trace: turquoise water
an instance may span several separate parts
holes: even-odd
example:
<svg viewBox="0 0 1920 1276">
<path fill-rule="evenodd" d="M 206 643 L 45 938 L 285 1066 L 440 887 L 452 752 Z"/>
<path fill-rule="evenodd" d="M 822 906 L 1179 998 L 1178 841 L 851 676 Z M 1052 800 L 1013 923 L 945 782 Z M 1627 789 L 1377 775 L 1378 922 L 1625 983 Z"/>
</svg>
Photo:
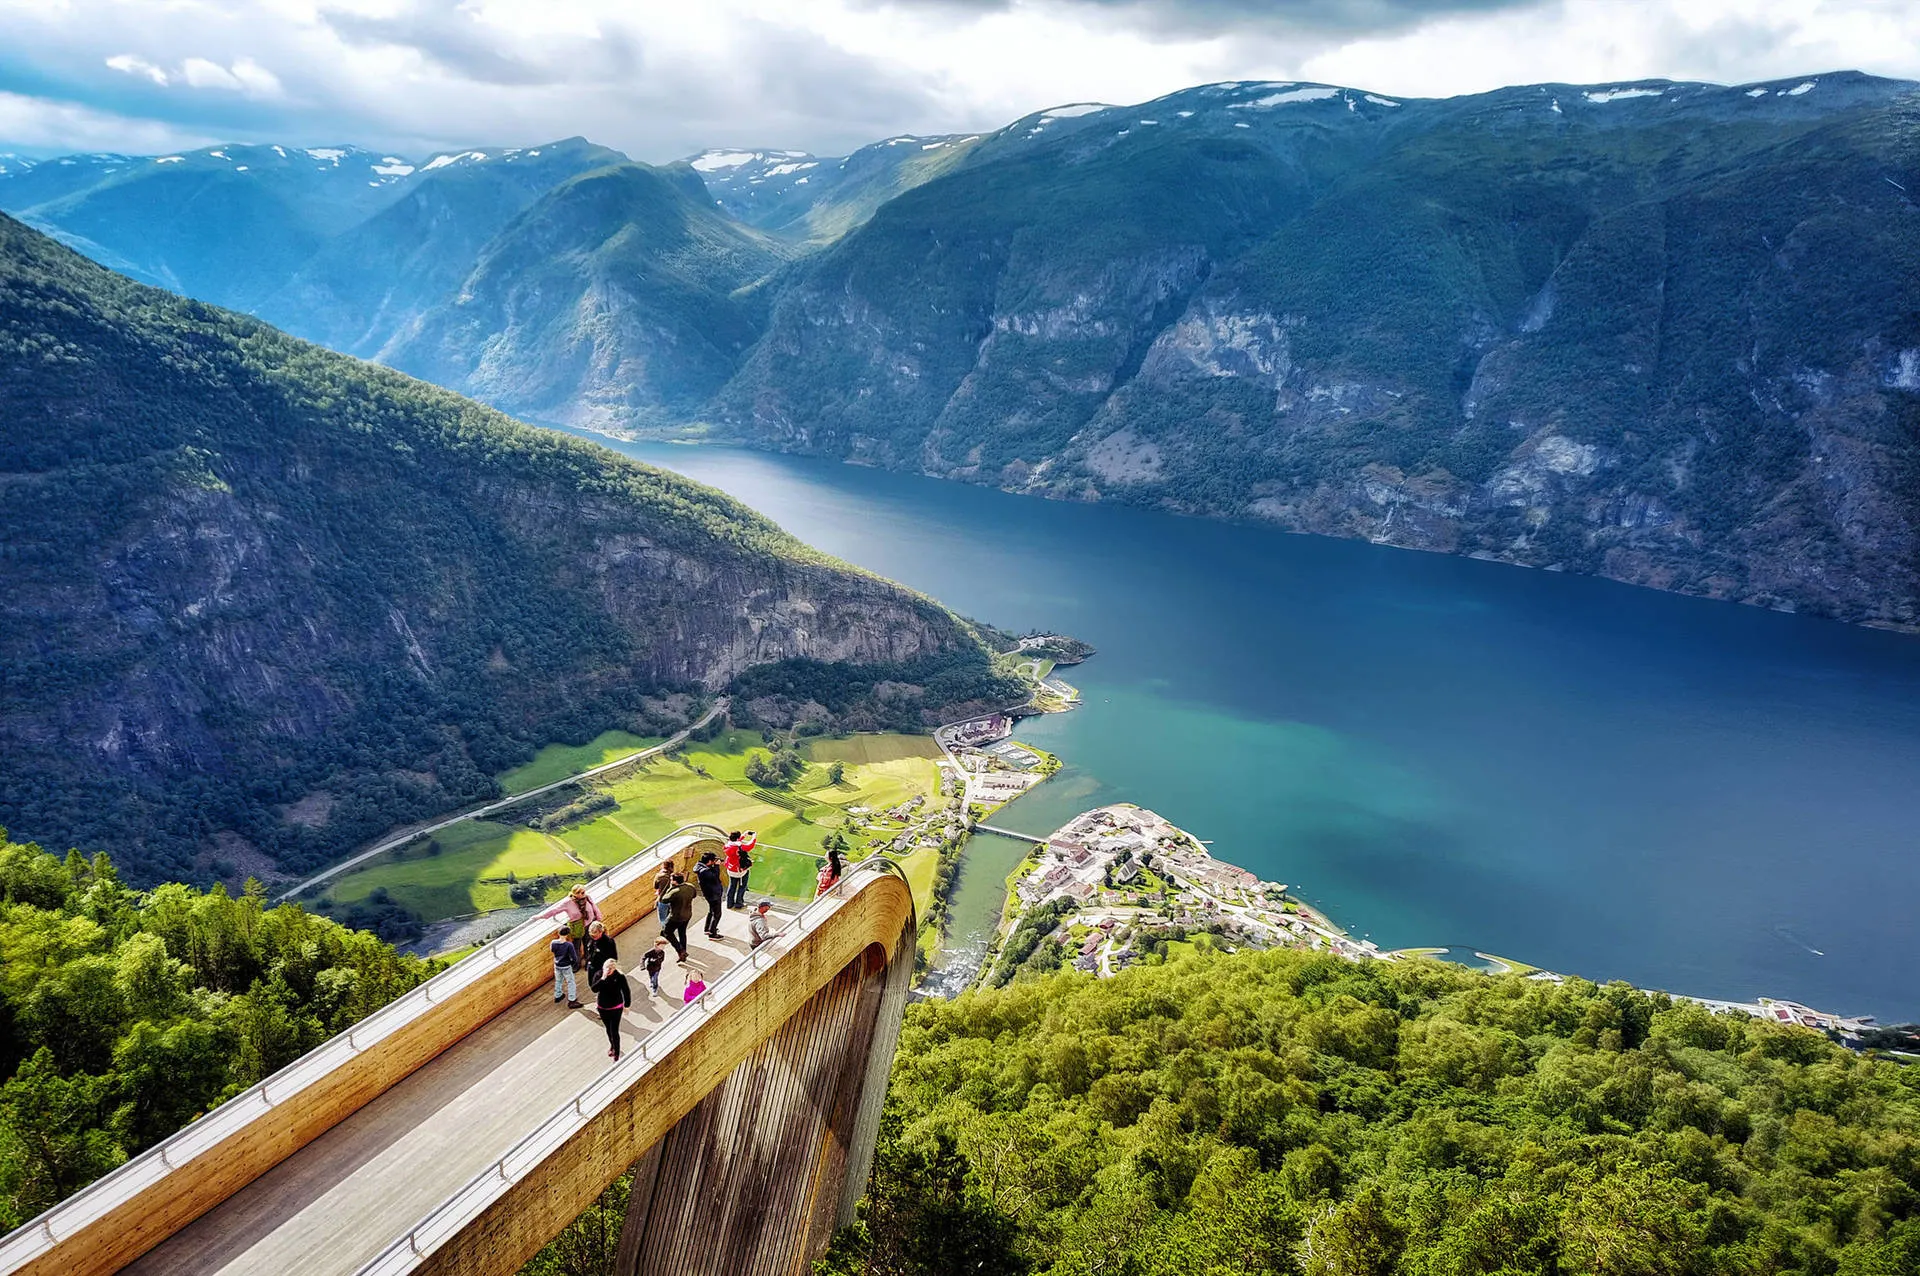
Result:
<svg viewBox="0 0 1920 1276">
<path fill-rule="evenodd" d="M 1214 853 L 1293 887 L 1349 928 L 1384 945 L 1476 948 L 1570 973 L 1720 997 L 1779 996 L 1887 1020 L 1920 1018 L 1915 912 L 1920 878 L 1920 639 L 1562 575 L 1112 507 L 1064 504 L 853 467 L 723 449 L 621 444 L 620 449 L 725 489 L 807 541 L 1003 626 L 1059 628 L 1096 644 L 1100 654 L 1066 676 L 1084 691 L 1083 709 L 1023 723 L 1021 735 L 1067 759 L 1062 774 L 994 817 L 997 824 L 1043 834 L 1086 806 L 1123 799 L 1149 806 L 1213 843 Z"/>
</svg>

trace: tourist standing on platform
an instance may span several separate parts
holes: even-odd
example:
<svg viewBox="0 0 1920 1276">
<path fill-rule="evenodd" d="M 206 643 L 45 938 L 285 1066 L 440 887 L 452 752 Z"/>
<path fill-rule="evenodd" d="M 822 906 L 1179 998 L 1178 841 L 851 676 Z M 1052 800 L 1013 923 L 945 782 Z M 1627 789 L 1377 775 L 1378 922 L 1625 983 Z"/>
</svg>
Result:
<svg viewBox="0 0 1920 1276">
<path fill-rule="evenodd" d="M 823 895 L 839 881 L 843 871 L 839 850 L 829 850 L 826 863 L 820 870 L 817 880 L 817 895 Z"/>
<path fill-rule="evenodd" d="M 698 879 L 700 894 L 704 897 L 709 909 L 704 928 L 706 936 L 716 939 L 720 937 L 719 925 L 724 903 L 723 871 L 720 865 L 719 858 L 714 852 L 708 851 L 702 854 L 695 872 Z"/>
<path fill-rule="evenodd" d="M 575 943 L 575 969 L 579 969 L 585 962 L 586 932 L 588 924 L 602 919 L 598 906 L 588 895 L 585 885 L 576 884 L 560 903 L 538 914 L 542 919 L 565 915 L 569 936 Z"/>
<path fill-rule="evenodd" d="M 577 951 L 567 928 L 563 926 L 557 929 L 550 945 L 554 964 L 554 1002 L 559 1003 L 564 999 L 570 1008 L 578 1008 L 582 1005 L 578 999 L 576 977 Z"/>
<path fill-rule="evenodd" d="M 749 920 L 749 936 L 751 948 L 756 949 L 770 940 L 776 932 L 770 918 L 770 903 L 763 900 L 757 904 Z"/>
<path fill-rule="evenodd" d="M 621 1053 L 619 1026 L 623 1012 L 630 1005 L 631 995 L 629 984 L 616 961 L 610 959 L 606 963 L 596 991 L 598 1013 L 606 1029 L 610 1045 L 608 1053 L 617 1063 Z"/>
<path fill-rule="evenodd" d="M 724 857 L 728 879 L 727 906 L 732 909 L 744 909 L 749 872 L 753 863 L 752 852 L 757 846 L 757 833 L 752 831 L 730 833 Z"/>
<path fill-rule="evenodd" d="M 687 961 L 687 928 L 692 916 L 694 901 L 698 894 L 697 888 L 686 881 L 683 874 L 674 873 L 672 877 L 673 884 L 668 893 L 669 917 L 662 930 L 662 937 L 674 946 L 679 964 Z"/>
<path fill-rule="evenodd" d="M 674 884 L 674 875 L 673 860 L 671 856 L 662 863 L 653 883 L 656 894 L 656 906 L 660 923 L 664 927 L 669 918 L 670 905 L 668 899 L 668 894 Z"/>
<path fill-rule="evenodd" d="M 598 990 L 602 967 L 618 957 L 617 948 L 614 938 L 606 930 L 603 921 L 594 921 L 588 925 L 586 945 L 586 971 L 589 988 Z"/>
<path fill-rule="evenodd" d="M 643 959 L 644 968 L 649 981 L 651 993 L 656 996 L 660 995 L 659 977 L 664 965 L 667 940 L 663 938 L 656 940 Z"/>
<path fill-rule="evenodd" d="M 692 1004 L 706 989 L 706 985 L 699 972 L 695 971 L 689 978 L 683 994 L 683 1004 Z"/>
</svg>

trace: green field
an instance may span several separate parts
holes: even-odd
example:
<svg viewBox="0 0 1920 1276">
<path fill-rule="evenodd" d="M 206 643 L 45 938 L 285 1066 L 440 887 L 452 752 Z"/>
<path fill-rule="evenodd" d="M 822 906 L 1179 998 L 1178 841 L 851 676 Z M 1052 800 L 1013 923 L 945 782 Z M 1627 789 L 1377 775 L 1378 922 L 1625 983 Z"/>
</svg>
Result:
<svg viewBox="0 0 1920 1276">
<path fill-rule="evenodd" d="M 625 731 L 604 732 L 588 743 L 578 746 L 550 745 L 539 750 L 531 761 L 498 776 L 505 794 L 515 795 L 546 785 L 660 743 L 664 737 L 641 737 Z"/>
<path fill-rule="evenodd" d="M 809 757 L 822 764 L 838 761 L 851 765 L 868 765 L 916 758 L 938 761 L 943 755 L 942 751 L 930 736 L 907 735 L 894 733 L 876 733 L 810 741 L 805 747 Z"/>
<path fill-rule="evenodd" d="M 509 907 L 507 875 L 526 878 L 557 874 L 570 875 L 580 871 L 550 837 L 530 830 L 482 820 L 469 820 L 440 831 L 434 838 L 441 846 L 440 854 L 430 856 L 422 851 L 394 852 L 336 881 L 326 894 L 340 904 L 357 902 L 383 886 L 396 901 L 430 921 Z"/>
<path fill-rule="evenodd" d="M 784 790 L 767 790 L 746 781 L 745 768 L 752 751 L 767 751 L 758 732 L 732 731 L 666 756 L 651 758 L 598 787 L 617 800 L 617 809 L 554 835 L 488 821 L 467 821 L 439 832 L 440 854 L 396 853 L 340 878 L 326 894 L 339 903 L 356 903 L 380 888 L 428 922 L 508 907 L 508 873 L 523 879 L 549 875 L 577 881 L 589 870 L 618 864 L 683 825 L 700 823 L 758 832 L 763 847 L 750 877 L 751 889 L 797 900 L 812 898 L 823 837 L 842 831 L 860 858 L 873 838 L 889 839 L 905 825 L 880 814 L 917 796 L 936 806 L 939 749 L 929 737 L 881 734 L 802 742 L 797 748 L 808 768 Z M 501 777 L 502 784 L 521 792 L 645 746 L 648 742 L 624 733 L 607 733 L 586 746 L 544 748 L 534 761 Z M 901 859 L 921 908 L 929 903 L 938 850 L 924 847 Z M 845 767 L 841 782 L 832 783 L 827 767 L 837 761 Z"/>
</svg>

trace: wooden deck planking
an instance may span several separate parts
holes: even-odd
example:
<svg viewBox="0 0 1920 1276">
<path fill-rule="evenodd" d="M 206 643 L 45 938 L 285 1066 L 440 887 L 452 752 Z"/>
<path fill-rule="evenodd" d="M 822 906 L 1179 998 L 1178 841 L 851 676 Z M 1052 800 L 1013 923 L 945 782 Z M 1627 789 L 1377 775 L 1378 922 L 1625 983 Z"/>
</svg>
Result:
<svg viewBox="0 0 1920 1276">
<path fill-rule="evenodd" d="M 605 1034 L 582 976 L 579 990 L 587 1006 L 574 1012 L 555 1007 L 549 987 L 526 997 L 126 1269 L 141 1276 L 202 1276 L 297 1272 L 314 1276 L 349 1276 L 433 1208 L 502 1155 L 609 1065 Z M 663 997 L 650 998 L 639 960 L 660 932 L 651 911 L 615 938 L 636 999 L 621 1025 L 627 1050 L 679 1008 L 685 973 L 697 968 L 709 982 L 748 953 L 746 912 L 725 912 L 720 942 L 707 940 L 699 929 L 706 905 L 698 903 L 690 932 L 690 963 L 680 968 L 670 955 L 662 976 Z"/>
</svg>

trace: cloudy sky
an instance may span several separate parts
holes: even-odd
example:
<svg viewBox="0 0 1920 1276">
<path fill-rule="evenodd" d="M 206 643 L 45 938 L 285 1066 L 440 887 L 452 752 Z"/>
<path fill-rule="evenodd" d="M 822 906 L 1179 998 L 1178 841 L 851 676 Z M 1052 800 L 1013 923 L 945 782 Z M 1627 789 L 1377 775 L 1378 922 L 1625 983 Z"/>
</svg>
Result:
<svg viewBox="0 0 1920 1276">
<path fill-rule="evenodd" d="M 464 144 L 529 144 L 578 133 L 652 161 L 712 146 L 782 147 L 834 154 L 892 133 L 972 131 L 996 127 L 1035 109 L 1072 101 L 1136 102 L 1195 83 L 1246 78 L 1318 80 L 1405 96 L 1454 94 L 1535 81 L 1597 82 L 1652 77 L 1736 82 L 1847 68 L 1920 79 L 1920 1 L 1906 0 L 846 0 L 0 0 L 0 150 L 157 152 L 223 141 L 350 142 L 414 153 Z"/>
</svg>

